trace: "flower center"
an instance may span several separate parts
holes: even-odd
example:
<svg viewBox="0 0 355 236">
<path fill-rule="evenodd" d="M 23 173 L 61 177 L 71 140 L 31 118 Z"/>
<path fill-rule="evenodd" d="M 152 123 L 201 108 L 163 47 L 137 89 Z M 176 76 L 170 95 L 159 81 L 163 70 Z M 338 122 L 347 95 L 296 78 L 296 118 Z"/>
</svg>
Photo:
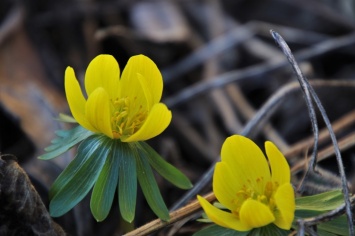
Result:
<svg viewBox="0 0 355 236">
<path fill-rule="evenodd" d="M 128 97 L 122 98 L 116 98 L 115 100 L 111 100 L 113 106 L 113 110 L 111 120 L 112 129 L 114 138 L 118 139 L 124 136 L 129 136 L 133 134 L 138 131 L 146 119 L 148 114 L 147 110 L 143 109 L 142 105 L 138 105 L 136 101 L 136 97 L 132 99 Z"/>
<path fill-rule="evenodd" d="M 274 192 L 275 194 L 277 187 L 278 189 L 278 183 L 269 181 L 265 183 L 264 184 L 263 177 L 261 177 L 256 179 L 256 186 L 252 185 L 250 180 L 248 180 L 248 184 L 247 185 L 243 185 L 243 188 L 236 193 L 236 197 L 233 201 L 233 203 L 237 206 L 231 212 L 239 218 L 239 214 L 241 207 L 246 200 L 249 199 L 253 199 L 258 201 L 268 206 L 272 212 L 275 211 L 276 207 L 274 199 Z M 259 192 L 261 188 L 264 191 Z"/>
</svg>

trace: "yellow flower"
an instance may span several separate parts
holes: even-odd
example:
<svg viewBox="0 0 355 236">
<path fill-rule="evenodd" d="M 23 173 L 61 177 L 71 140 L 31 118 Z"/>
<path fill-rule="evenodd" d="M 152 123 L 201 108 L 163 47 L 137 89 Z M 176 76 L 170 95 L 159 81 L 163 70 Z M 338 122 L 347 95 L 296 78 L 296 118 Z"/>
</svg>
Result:
<svg viewBox="0 0 355 236">
<path fill-rule="evenodd" d="M 278 227 L 286 230 L 290 229 L 294 216 L 295 207 L 294 190 L 290 183 L 290 168 L 285 158 L 273 143 L 269 142 L 265 142 L 265 147 L 268 161 L 258 146 L 249 139 L 239 135 L 235 135 L 226 139 L 221 151 L 221 162 L 216 163 L 213 179 L 213 190 L 217 199 L 223 205 L 231 211 L 229 212 L 223 211 L 213 206 L 205 199 L 199 196 L 198 199 L 209 219 L 220 226 L 240 231 L 248 231 L 254 228 L 258 228 L 273 223 Z M 268 160 L 270 164 L 269 168 Z"/>
<path fill-rule="evenodd" d="M 159 102 L 162 96 L 163 82 L 161 74 L 154 62 L 147 57 L 142 55 L 133 56 L 129 60 L 120 77 L 120 69 L 118 64 L 112 55 L 99 55 L 90 62 L 85 75 L 85 87 L 87 99 L 83 95 L 79 84 L 75 76 L 73 68 L 67 67 L 65 74 L 65 87 L 66 95 L 72 115 L 80 125 L 89 130 L 96 133 L 102 133 L 113 139 L 119 139 L 123 142 L 143 141 L 155 137 L 166 129 L 170 122 L 172 116 L 165 104 Z"/>
</svg>

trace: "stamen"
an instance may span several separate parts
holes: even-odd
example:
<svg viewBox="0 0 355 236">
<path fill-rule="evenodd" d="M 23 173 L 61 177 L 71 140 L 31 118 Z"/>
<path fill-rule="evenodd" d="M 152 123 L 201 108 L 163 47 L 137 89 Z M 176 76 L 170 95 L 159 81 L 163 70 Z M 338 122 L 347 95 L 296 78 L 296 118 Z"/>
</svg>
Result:
<svg viewBox="0 0 355 236">
<path fill-rule="evenodd" d="M 111 120 L 112 129 L 114 138 L 120 138 L 123 136 L 129 136 L 133 134 L 139 130 L 146 119 L 148 112 L 144 110 L 142 104 L 137 104 L 137 97 L 133 97 L 133 101 L 128 97 L 118 99 L 112 100 L 111 99 L 114 111 Z M 138 105 L 138 110 L 137 108 Z"/>
<path fill-rule="evenodd" d="M 260 189 L 264 189 L 264 192 L 257 192 L 258 190 L 254 188 L 250 179 L 246 180 L 247 184 L 243 185 L 242 189 L 237 192 L 234 199 L 230 202 L 236 206 L 231 211 L 237 218 L 239 218 L 239 212 L 244 202 L 248 199 L 253 199 L 258 201 L 266 205 L 270 208 L 270 210 L 274 211 L 276 210 L 276 206 L 274 198 L 274 193 L 278 187 L 279 183 L 275 182 L 268 181 L 264 186 L 264 177 L 260 177 L 255 180 L 257 184 L 258 188 L 263 187 Z"/>
</svg>

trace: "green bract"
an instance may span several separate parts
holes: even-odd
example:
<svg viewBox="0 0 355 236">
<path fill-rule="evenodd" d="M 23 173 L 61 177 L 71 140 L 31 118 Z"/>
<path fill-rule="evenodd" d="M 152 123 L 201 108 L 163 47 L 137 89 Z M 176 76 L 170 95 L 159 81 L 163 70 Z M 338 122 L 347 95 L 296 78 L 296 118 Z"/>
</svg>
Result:
<svg viewBox="0 0 355 236">
<path fill-rule="evenodd" d="M 185 189 L 191 188 L 192 185 L 186 176 L 174 167 L 168 163 L 145 142 L 139 142 L 125 143 L 117 139 L 112 139 L 104 135 L 97 134 L 87 131 L 80 126 L 78 126 L 70 130 L 57 132 L 58 138 L 54 140 L 52 145 L 45 150 L 50 151 L 39 158 L 47 160 L 63 153 L 76 144 L 82 141 L 78 148 L 77 153 L 74 159 L 60 175 L 54 183 L 50 191 L 50 214 L 55 217 L 61 216 L 71 209 L 84 198 L 91 189 L 93 189 L 91 197 L 90 207 L 93 215 L 97 221 L 101 221 L 106 218 L 111 208 L 116 188 L 118 191 L 118 198 L 121 215 L 127 222 L 132 222 L 135 214 L 137 189 L 137 178 L 142 190 L 142 191 L 149 205 L 156 215 L 163 220 L 169 220 L 169 214 L 159 190 L 153 174 L 152 167 L 161 175 L 170 182 L 180 188 Z"/>
</svg>

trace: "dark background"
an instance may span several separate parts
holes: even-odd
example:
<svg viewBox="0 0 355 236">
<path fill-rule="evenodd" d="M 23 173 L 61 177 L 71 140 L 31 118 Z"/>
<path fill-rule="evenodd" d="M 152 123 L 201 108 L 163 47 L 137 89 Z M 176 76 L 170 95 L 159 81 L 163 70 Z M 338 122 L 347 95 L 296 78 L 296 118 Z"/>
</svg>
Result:
<svg viewBox="0 0 355 236">
<path fill-rule="evenodd" d="M 164 89 L 163 100 L 173 112 L 173 121 L 163 134 L 149 142 L 162 156 L 185 173 L 194 184 L 218 157 L 221 146 L 226 137 L 241 132 L 244 126 L 269 98 L 286 86 L 298 80 L 268 31 L 273 29 L 282 35 L 298 59 L 303 72 L 314 85 L 337 134 L 350 185 L 354 179 L 355 64 L 355 2 L 350 0 L 337 1 L 325 0 L 275 0 L 261 1 L 251 0 L 195 1 L 191 0 L 161 1 L 80 1 L 76 0 L 54 1 L 6 1 L 0 1 L 0 153 L 16 155 L 19 163 L 28 174 L 44 202 L 48 204 L 47 192 L 52 182 L 74 156 L 74 150 L 50 161 L 41 161 L 37 159 L 54 136 L 54 130 L 69 128 L 55 119 L 60 112 L 70 114 L 65 98 L 63 85 L 65 67 L 72 66 L 82 83 L 87 65 L 96 55 L 104 53 L 112 54 L 123 68 L 129 57 L 138 54 L 144 54 L 151 58 L 160 68 L 164 78 Z M 305 168 L 304 159 L 312 152 L 312 131 L 307 110 L 300 89 L 296 88 L 279 99 L 282 104 L 273 113 L 267 124 L 259 126 L 251 137 L 262 147 L 265 140 L 271 140 L 284 152 L 293 168 L 293 183 L 297 186 Z M 103 223 L 96 223 L 90 213 L 88 197 L 73 210 L 56 221 L 71 235 L 120 235 L 134 227 L 120 220 L 116 201 L 108 218 Z M 325 159 L 318 165 L 324 176 L 320 179 L 308 179 L 306 195 L 339 186 L 338 170 L 326 132 L 322 137 L 319 152 Z M 168 207 L 174 204 L 184 193 L 157 176 L 157 180 Z M 140 193 L 134 228 L 156 218 Z M 204 225 L 193 220 L 172 229 L 171 235 L 190 235 Z M 218 87 L 219 82 L 225 82 L 226 75 L 231 81 Z M 209 192 L 211 188 L 209 183 L 201 194 Z M 168 235 L 169 229 L 164 229 L 159 235 Z M 319 124 L 322 129 L 325 124 L 319 119 Z"/>
</svg>

